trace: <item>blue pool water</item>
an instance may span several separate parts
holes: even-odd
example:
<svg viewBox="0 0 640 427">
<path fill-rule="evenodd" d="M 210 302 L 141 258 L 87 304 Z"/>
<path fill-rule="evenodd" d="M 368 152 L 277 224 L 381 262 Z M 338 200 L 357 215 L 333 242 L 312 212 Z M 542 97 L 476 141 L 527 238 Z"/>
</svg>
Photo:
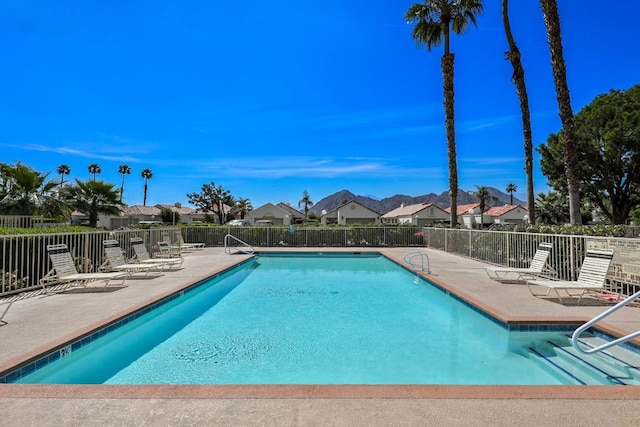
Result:
<svg viewBox="0 0 640 427">
<path fill-rule="evenodd" d="M 572 382 L 548 371 L 527 357 L 525 350 L 540 340 L 558 339 L 558 332 L 512 332 L 387 259 L 376 255 L 289 255 L 285 256 L 264 256 L 220 276 L 79 348 L 17 380 L 22 383 L 123 384 L 567 384 Z"/>
</svg>

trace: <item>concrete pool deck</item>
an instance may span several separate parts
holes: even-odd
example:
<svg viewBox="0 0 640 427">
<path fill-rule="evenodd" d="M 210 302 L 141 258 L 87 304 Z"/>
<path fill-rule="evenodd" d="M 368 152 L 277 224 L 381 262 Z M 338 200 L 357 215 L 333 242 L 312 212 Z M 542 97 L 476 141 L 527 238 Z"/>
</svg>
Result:
<svg viewBox="0 0 640 427">
<path fill-rule="evenodd" d="M 360 386 L 355 385 L 299 386 L 152 386 L 34 385 L 0 384 L 0 425 L 219 425 L 488 425 L 640 425 L 640 387 L 626 386 Z M 5 317 L 7 325 L 0 327 L 0 372 L 22 363 L 168 294 L 236 264 L 249 256 L 224 254 L 224 248 L 209 248 L 185 254 L 184 268 L 154 277 L 128 279 L 123 286 L 73 288 L 63 293 L 15 301 Z M 419 248 L 429 254 L 432 272 L 425 277 L 504 321 L 528 323 L 581 323 L 606 310 L 607 306 L 589 298 L 579 306 L 562 305 L 553 299 L 534 298 L 526 286 L 497 283 L 488 278 L 483 268 L 486 264 L 434 250 Z M 602 324 L 602 328 L 613 333 L 628 333 L 640 329 L 640 307 L 623 308 Z M 403 255 L 418 248 L 265 248 L 261 251 L 311 251 L 380 252 L 401 264 Z"/>
</svg>

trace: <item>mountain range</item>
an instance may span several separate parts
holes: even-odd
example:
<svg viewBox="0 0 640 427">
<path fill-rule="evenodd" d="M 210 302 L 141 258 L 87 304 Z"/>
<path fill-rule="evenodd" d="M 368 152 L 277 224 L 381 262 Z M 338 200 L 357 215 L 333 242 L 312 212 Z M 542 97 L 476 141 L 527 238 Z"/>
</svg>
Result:
<svg viewBox="0 0 640 427">
<path fill-rule="evenodd" d="M 379 199 L 369 195 L 365 196 L 357 195 L 345 189 L 323 198 L 310 207 L 309 211 L 320 215 L 323 210 L 329 211 L 348 201 L 353 200 L 381 214 L 384 214 L 401 206 L 401 204 L 410 205 L 421 203 L 433 203 L 442 208 L 446 208 L 450 205 L 448 189 L 440 194 L 431 193 L 419 196 L 413 196 L 398 194 L 390 197 Z M 489 200 L 485 200 L 486 206 L 501 206 L 506 204 L 510 204 L 510 195 L 492 187 L 487 187 L 489 193 L 491 197 Z M 458 205 L 478 203 L 473 191 L 467 191 L 460 189 L 458 193 Z M 518 204 L 526 207 L 526 203 L 514 197 L 513 204 Z"/>
</svg>

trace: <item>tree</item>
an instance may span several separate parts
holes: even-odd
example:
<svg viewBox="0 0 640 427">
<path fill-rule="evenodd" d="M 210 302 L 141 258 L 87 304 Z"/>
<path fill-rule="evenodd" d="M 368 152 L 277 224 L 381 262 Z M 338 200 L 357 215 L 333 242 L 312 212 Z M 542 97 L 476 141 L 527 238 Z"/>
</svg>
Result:
<svg viewBox="0 0 640 427">
<path fill-rule="evenodd" d="M 568 210 L 568 202 L 567 198 L 562 196 L 559 192 L 554 192 L 552 191 L 547 194 L 539 193 L 536 208 L 537 220 L 543 224 L 558 225 L 567 223 L 569 219 Z"/>
<path fill-rule="evenodd" d="M 505 53 L 507 59 L 511 62 L 513 70 L 512 81 L 516 87 L 516 92 L 520 101 L 520 105 L 524 142 L 525 166 L 525 171 L 527 178 L 527 205 L 529 212 L 529 221 L 532 225 L 535 224 L 535 198 L 533 178 L 533 148 L 531 124 L 529 104 L 527 90 L 525 80 L 525 72 L 521 60 L 521 54 L 512 34 L 509 20 L 508 9 L 508 0 L 502 0 L 502 8 L 503 24 L 505 29 L 505 33 L 510 50 Z M 511 204 L 513 206 L 513 196 L 511 192 Z"/>
<path fill-rule="evenodd" d="M 517 187 L 516 184 L 510 183 L 507 186 L 505 191 L 510 195 L 510 205 L 513 205 L 513 193 L 517 191 Z"/>
<path fill-rule="evenodd" d="M 457 226 L 457 206 L 458 184 L 454 116 L 454 54 L 450 52 L 450 30 L 457 34 L 461 34 L 472 22 L 476 26 L 476 17 L 483 12 L 482 0 L 424 0 L 422 4 L 418 3 L 412 5 L 405 14 L 406 22 L 415 24 L 412 33 L 412 37 L 419 45 L 424 44 L 428 50 L 444 42 L 444 52 L 441 63 L 443 78 L 445 113 L 445 121 L 447 140 L 451 218 L 451 227 Z"/>
<path fill-rule="evenodd" d="M 179 223 L 181 216 L 179 212 L 177 212 L 174 208 L 170 208 L 164 207 L 161 209 L 160 216 L 161 218 L 164 223 L 170 223 L 173 225 Z"/>
<path fill-rule="evenodd" d="M 62 164 L 57 167 L 56 171 L 61 177 L 60 186 L 61 188 L 64 182 L 64 177 L 65 175 L 69 175 L 71 170 L 69 166 L 65 164 Z"/>
<path fill-rule="evenodd" d="M 304 211 L 305 217 L 304 222 L 306 223 L 308 220 L 308 216 L 309 206 L 313 206 L 314 202 L 310 200 L 310 196 L 306 188 L 303 192 L 303 196 L 301 200 L 298 203 L 298 207 L 299 209 L 301 205 L 304 205 Z"/>
<path fill-rule="evenodd" d="M 123 193 L 125 178 L 125 176 L 130 174 L 131 170 L 130 166 L 129 166 L 125 164 L 121 164 L 118 169 L 118 173 L 122 175 L 122 179 L 120 189 L 120 200 L 122 203 L 123 197 Z"/>
<path fill-rule="evenodd" d="M 560 23 L 556 0 L 540 0 L 546 26 L 555 86 L 560 118 L 562 122 L 562 133 L 565 141 L 564 152 L 564 166 L 566 170 L 567 188 L 569 196 L 569 204 L 570 224 L 577 225 L 582 224 L 579 187 L 580 174 L 578 170 L 579 166 L 579 161 L 574 128 L 574 120 L 566 74 L 566 69 L 563 52 Z"/>
<path fill-rule="evenodd" d="M 222 186 L 215 187 L 215 183 L 211 182 L 210 184 L 202 184 L 201 193 L 195 193 L 186 194 L 191 204 L 198 207 L 205 212 L 213 212 L 218 218 L 220 224 L 226 223 L 226 219 L 227 213 L 225 209 L 233 203 L 233 199 L 228 190 L 224 190 Z"/>
<path fill-rule="evenodd" d="M 144 180 L 144 189 L 143 206 L 146 206 L 147 195 L 148 187 L 148 180 L 152 178 L 153 174 L 151 170 L 146 168 L 142 170 L 141 175 L 141 176 Z"/>
<path fill-rule="evenodd" d="M 13 166 L 2 164 L 3 186 L 3 191 L 0 195 L 0 213 L 12 215 L 43 215 L 58 219 L 64 218 L 69 211 L 68 207 L 56 196 L 55 191 L 58 185 L 52 181 L 45 183 L 48 174 L 43 174 L 30 167 L 19 163 Z"/>
<path fill-rule="evenodd" d="M 477 190 L 474 194 L 479 201 L 479 204 L 481 219 L 480 223 L 482 228 L 484 225 L 484 212 L 486 208 L 486 204 L 487 200 L 497 201 L 498 199 L 490 194 L 488 188 L 485 186 L 476 186 Z"/>
<path fill-rule="evenodd" d="M 584 160 L 578 164 L 577 172 L 580 176 L 579 189 L 584 198 L 599 209 L 613 224 L 625 224 L 633 208 L 640 204 L 640 130 L 640 84 L 625 91 L 614 90 L 598 96 L 575 116 L 575 129 L 577 148 Z M 564 132 L 548 136 L 547 144 L 540 145 L 538 150 L 541 154 L 541 168 L 543 173 L 549 180 L 550 185 L 557 191 L 567 191 L 567 180 L 563 155 L 566 142 Z"/>
<path fill-rule="evenodd" d="M 64 195 L 67 201 L 77 210 L 89 216 L 89 227 L 97 228 L 98 214 L 115 215 L 120 215 L 122 203 L 119 199 L 119 191 L 115 189 L 113 184 L 93 180 L 84 182 L 76 179 L 76 184 L 65 191 Z"/>
<path fill-rule="evenodd" d="M 241 198 L 233 202 L 233 211 L 234 215 L 239 217 L 240 219 L 244 219 L 247 214 L 254 209 L 249 199 Z"/>
<path fill-rule="evenodd" d="M 94 163 L 88 166 L 88 169 L 89 173 L 93 174 L 93 180 L 95 181 L 96 179 L 96 175 L 101 173 L 101 168 L 98 164 Z"/>
</svg>

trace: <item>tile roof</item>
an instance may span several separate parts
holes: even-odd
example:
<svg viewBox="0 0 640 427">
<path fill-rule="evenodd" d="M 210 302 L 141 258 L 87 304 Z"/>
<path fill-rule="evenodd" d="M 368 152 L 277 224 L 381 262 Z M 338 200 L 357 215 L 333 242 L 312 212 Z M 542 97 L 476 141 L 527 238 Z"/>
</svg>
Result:
<svg viewBox="0 0 640 427">
<path fill-rule="evenodd" d="M 132 205 L 127 207 L 124 211 L 124 215 L 160 215 L 160 209 L 155 206 Z"/>
<path fill-rule="evenodd" d="M 357 204 L 358 205 L 378 215 L 380 215 L 379 213 L 372 209 L 354 200 L 350 200 L 330 210 L 323 215 L 321 216 L 324 216 L 332 212 L 334 212 L 351 203 Z"/>
<path fill-rule="evenodd" d="M 418 204 L 403 206 L 401 206 L 383 215 L 382 214 L 382 218 L 392 218 L 401 216 L 405 216 L 412 215 L 425 209 L 433 205 L 433 203 L 420 203 Z"/>
<path fill-rule="evenodd" d="M 488 209 L 485 213 L 487 215 L 496 217 L 501 216 L 517 208 L 521 208 L 526 211 L 527 211 L 527 209 L 519 205 L 506 205 L 505 203 L 505 205 L 497 207 L 492 207 Z"/>
<path fill-rule="evenodd" d="M 303 218 L 304 214 L 287 204 L 282 202 L 281 202 L 276 205 L 276 206 L 280 208 L 285 210 L 297 218 Z"/>
<path fill-rule="evenodd" d="M 479 207 L 479 203 L 478 203 L 473 204 L 457 205 L 457 215 L 460 216 L 467 213 L 469 209 L 474 209 Z M 444 210 L 448 213 L 451 213 L 451 207 L 448 207 Z"/>
<path fill-rule="evenodd" d="M 181 215 L 186 215 L 191 214 L 195 212 L 195 209 L 187 207 L 176 207 L 175 205 L 161 204 L 156 204 L 155 206 L 162 210 L 163 209 L 170 209 L 170 210 L 178 213 Z"/>
</svg>

